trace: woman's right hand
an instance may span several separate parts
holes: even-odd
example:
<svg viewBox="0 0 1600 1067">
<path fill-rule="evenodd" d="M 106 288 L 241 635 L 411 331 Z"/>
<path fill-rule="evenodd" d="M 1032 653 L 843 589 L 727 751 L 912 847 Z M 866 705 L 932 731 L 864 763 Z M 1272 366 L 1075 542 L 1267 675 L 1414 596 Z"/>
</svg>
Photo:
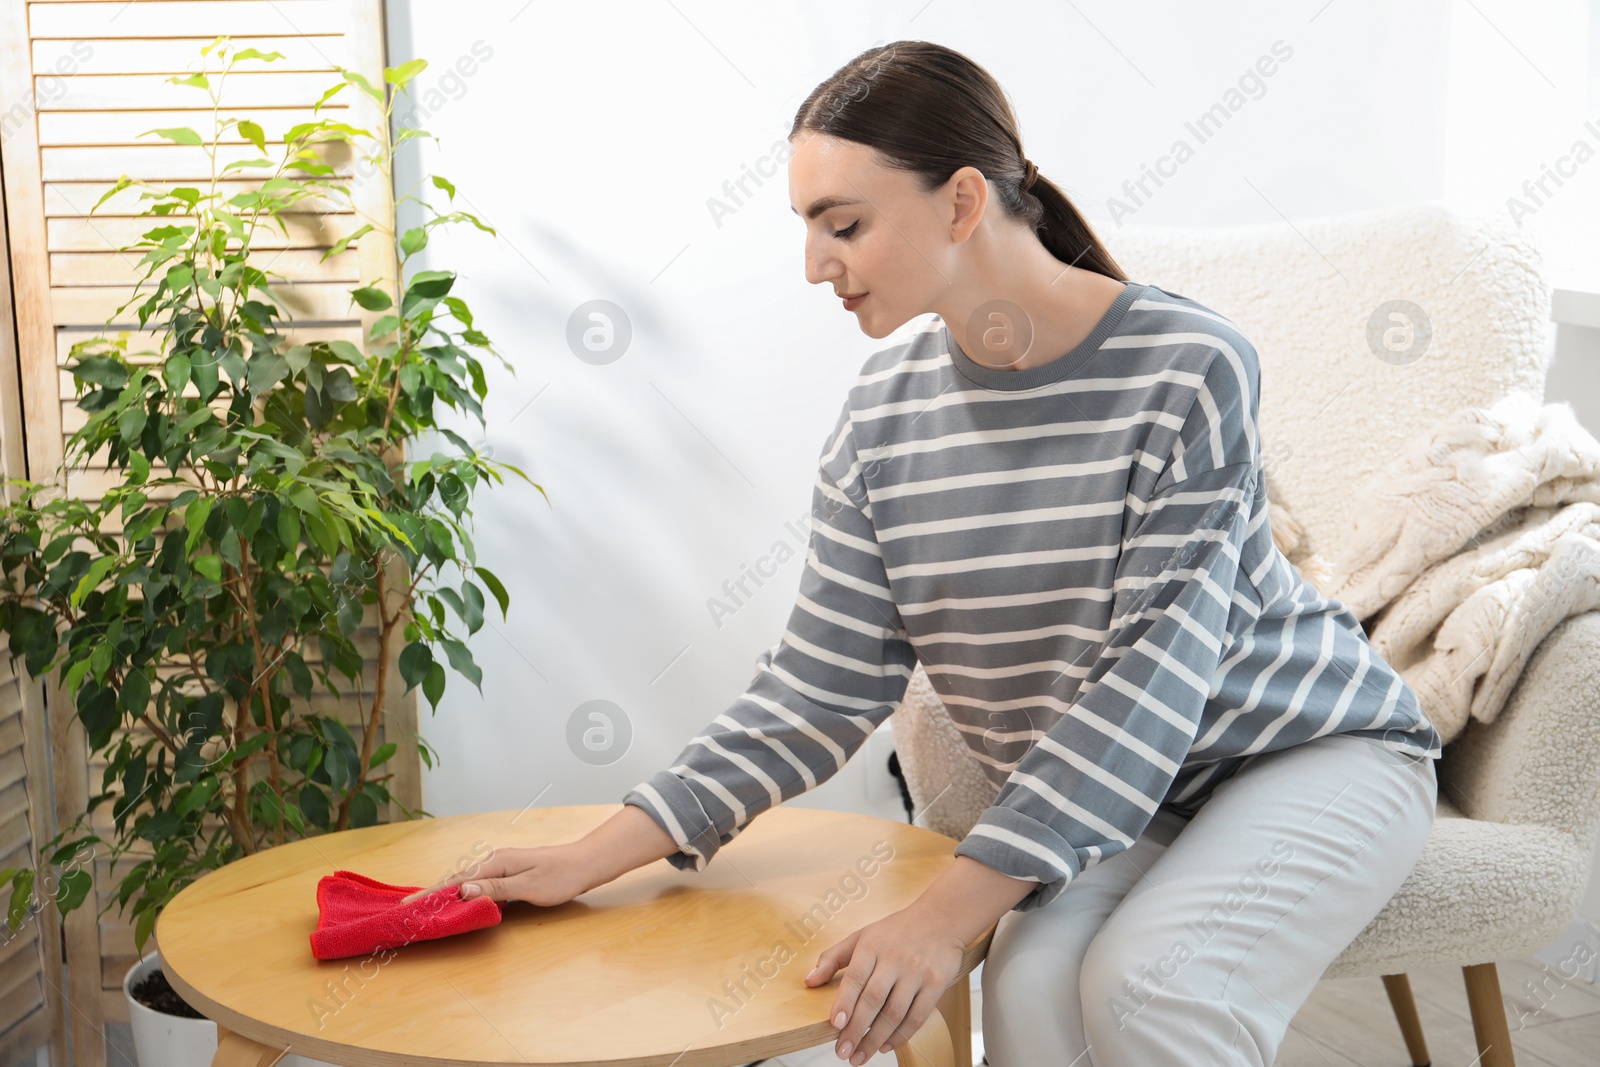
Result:
<svg viewBox="0 0 1600 1067">
<path fill-rule="evenodd" d="M 586 853 L 579 850 L 577 842 L 550 846 L 496 848 L 486 859 L 440 882 L 404 897 L 401 903 L 409 903 L 432 892 L 458 884 L 463 886 L 461 894 L 465 900 L 481 896 L 497 901 L 523 900 L 541 906 L 555 906 L 566 902 L 593 887 Z"/>
</svg>

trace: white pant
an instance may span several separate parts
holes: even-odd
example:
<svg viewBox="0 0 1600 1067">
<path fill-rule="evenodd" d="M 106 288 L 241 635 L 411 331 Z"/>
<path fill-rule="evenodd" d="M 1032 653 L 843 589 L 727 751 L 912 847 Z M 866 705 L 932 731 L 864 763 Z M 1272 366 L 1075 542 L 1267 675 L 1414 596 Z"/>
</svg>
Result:
<svg viewBox="0 0 1600 1067">
<path fill-rule="evenodd" d="M 1008 911 L 999 922 L 981 972 L 983 1044 L 991 1067 L 1164 1067 L 1168 1065 L 1271 1065 L 1290 1022 L 1326 969 L 1392 897 L 1421 855 L 1434 819 L 1437 785 L 1433 759 L 1408 757 L 1366 737 L 1334 733 L 1260 756 L 1222 784 L 1190 820 L 1162 808 L 1132 847 L 1083 871 L 1050 905 L 1027 912 Z"/>
</svg>

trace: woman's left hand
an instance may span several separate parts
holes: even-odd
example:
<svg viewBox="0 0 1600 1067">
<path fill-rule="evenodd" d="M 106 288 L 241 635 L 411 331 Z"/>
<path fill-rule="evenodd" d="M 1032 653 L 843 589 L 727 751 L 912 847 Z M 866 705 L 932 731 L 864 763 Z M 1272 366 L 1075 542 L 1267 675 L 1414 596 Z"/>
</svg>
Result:
<svg viewBox="0 0 1600 1067">
<path fill-rule="evenodd" d="M 858 1066 L 873 1054 L 898 1048 L 921 1028 L 959 972 L 965 946 L 946 915 L 932 905 L 920 900 L 847 936 L 821 953 L 817 967 L 804 979 L 809 987 L 825 984 L 842 969 L 840 987 L 829 1017 L 841 1031 L 835 1052 Z"/>
</svg>

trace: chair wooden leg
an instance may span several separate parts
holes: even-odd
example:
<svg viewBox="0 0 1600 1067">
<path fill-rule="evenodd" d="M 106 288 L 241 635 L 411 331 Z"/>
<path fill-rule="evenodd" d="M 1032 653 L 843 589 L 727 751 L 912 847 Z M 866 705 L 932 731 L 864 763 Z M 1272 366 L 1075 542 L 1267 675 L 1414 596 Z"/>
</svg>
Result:
<svg viewBox="0 0 1600 1067">
<path fill-rule="evenodd" d="M 212 1061 L 213 1067 L 272 1067 L 287 1054 L 288 1048 L 278 1049 L 268 1047 L 227 1029 L 218 1023 L 218 1048 Z"/>
<path fill-rule="evenodd" d="M 937 1006 L 920 1028 L 906 1043 L 895 1049 L 897 1067 L 955 1067 L 955 1048 L 950 1039 L 951 1032 L 942 1015 L 941 1009 Z M 967 1054 L 970 1065 L 970 1042 Z"/>
<path fill-rule="evenodd" d="M 953 983 L 940 1000 L 937 1006 L 947 1026 L 952 1044 L 955 1067 L 973 1067 L 972 1059 L 970 974 L 966 974 Z"/>
<path fill-rule="evenodd" d="M 1478 1064 L 1482 1067 L 1515 1067 L 1514 1054 L 1510 1039 L 1508 1023 L 1495 963 L 1487 963 L 1463 967 L 1463 974 L 1479 1055 Z"/>
<path fill-rule="evenodd" d="M 1429 1067 L 1431 1061 L 1407 975 L 1402 973 L 1381 976 L 1404 1039 L 1413 1067 Z"/>
</svg>

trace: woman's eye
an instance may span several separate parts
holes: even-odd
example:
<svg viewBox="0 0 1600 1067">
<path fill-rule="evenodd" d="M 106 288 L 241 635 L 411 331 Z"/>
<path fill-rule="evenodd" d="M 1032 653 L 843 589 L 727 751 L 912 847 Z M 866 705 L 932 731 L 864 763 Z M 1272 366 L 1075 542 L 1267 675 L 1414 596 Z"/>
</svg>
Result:
<svg viewBox="0 0 1600 1067">
<path fill-rule="evenodd" d="M 844 229 L 832 232 L 835 238 L 848 238 L 855 232 L 859 224 L 859 219 Z"/>
</svg>

